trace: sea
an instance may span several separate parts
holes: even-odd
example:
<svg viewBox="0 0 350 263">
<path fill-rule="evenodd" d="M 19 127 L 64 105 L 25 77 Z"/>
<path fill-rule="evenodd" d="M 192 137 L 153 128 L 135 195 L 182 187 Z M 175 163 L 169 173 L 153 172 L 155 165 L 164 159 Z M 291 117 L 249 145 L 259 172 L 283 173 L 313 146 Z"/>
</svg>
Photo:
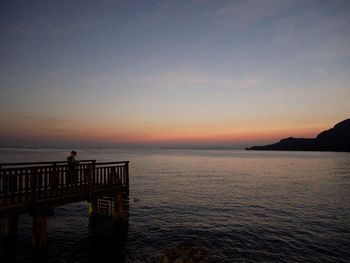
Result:
<svg viewBox="0 0 350 263">
<path fill-rule="evenodd" d="M 48 218 L 48 239 L 47 262 L 160 262 L 165 252 L 179 244 L 185 244 L 205 247 L 213 262 L 350 262 L 350 153 L 320 152 L 289 152 L 267 151 L 163 149 L 73 149 L 78 152 L 77 159 L 95 159 L 99 161 L 130 161 L 130 179 L 129 216 L 127 222 L 122 227 L 111 230 L 113 225 L 101 219 L 100 226 L 93 228 L 89 222 L 86 202 L 75 203 L 55 208 L 53 215 Z M 0 262 L 7 260 L 15 262 L 35 262 L 32 249 L 32 218 L 28 213 L 19 216 L 17 241 L 10 250 L 6 246 L 3 226 L 0 230 Z M 65 160 L 71 149 L 9 149 L 0 149 L 0 162 L 17 162 Z"/>
</svg>

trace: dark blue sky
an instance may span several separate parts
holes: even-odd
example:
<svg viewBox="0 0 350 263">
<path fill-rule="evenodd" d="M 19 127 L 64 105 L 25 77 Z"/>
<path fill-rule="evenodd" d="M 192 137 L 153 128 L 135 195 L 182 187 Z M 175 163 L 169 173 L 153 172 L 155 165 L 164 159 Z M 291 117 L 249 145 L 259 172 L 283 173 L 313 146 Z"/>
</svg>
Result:
<svg viewBox="0 0 350 263">
<path fill-rule="evenodd" d="M 1 1 L 0 17 L 1 21 L 0 63 L 0 141 L 1 145 L 16 143 L 67 143 L 71 141 L 117 143 L 209 143 L 237 144 L 262 140 L 271 140 L 291 133 L 308 137 L 349 116 L 350 22 L 350 1 L 270 1 Z"/>
</svg>

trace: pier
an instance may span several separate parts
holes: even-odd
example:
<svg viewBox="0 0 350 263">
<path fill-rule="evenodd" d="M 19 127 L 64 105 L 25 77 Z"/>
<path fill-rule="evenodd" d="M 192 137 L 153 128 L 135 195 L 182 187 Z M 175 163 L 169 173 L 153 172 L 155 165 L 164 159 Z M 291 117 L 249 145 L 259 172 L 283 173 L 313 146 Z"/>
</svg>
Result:
<svg viewBox="0 0 350 263">
<path fill-rule="evenodd" d="M 129 189 L 129 161 L 115 162 L 96 162 L 96 160 L 83 160 L 78 163 L 73 165 L 64 161 L 48 162 L 6 163 L 0 164 L 0 217 L 4 219 L 5 234 L 10 238 L 14 238 L 17 233 L 18 215 L 24 213 L 30 213 L 33 218 L 33 248 L 43 248 L 47 246 L 47 217 L 53 214 L 55 207 L 77 202 L 88 201 L 87 214 L 91 220 L 100 215 L 112 217 L 115 221 L 121 221 L 127 217 L 126 201 L 128 197 Z"/>
</svg>

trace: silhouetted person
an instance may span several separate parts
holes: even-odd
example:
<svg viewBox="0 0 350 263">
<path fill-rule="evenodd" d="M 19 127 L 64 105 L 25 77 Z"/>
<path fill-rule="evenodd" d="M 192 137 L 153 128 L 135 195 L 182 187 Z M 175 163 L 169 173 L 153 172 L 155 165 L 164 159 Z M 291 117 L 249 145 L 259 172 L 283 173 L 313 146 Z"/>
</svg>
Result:
<svg viewBox="0 0 350 263">
<path fill-rule="evenodd" d="M 73 185 L 77 183 L 78 179 L 78 171 L 76 168 L 76 166 L 79 162 L 75 160 L 75 158 L 77 154 L 77 152 L 73 150 L 70 155 L 70 156 L 67 157 L 68 164 L 67 171 L 67 175 L 66 179 L 67 181 L 67 185 Z"/>
</svg>

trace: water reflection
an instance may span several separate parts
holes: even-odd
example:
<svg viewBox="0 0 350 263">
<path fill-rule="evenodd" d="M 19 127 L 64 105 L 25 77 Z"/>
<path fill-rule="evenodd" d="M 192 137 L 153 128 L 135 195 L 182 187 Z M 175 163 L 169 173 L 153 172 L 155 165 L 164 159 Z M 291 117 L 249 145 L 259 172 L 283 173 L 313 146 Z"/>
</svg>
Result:
<svg viewBox="0 0 350 263">
<path fill-rule="evenodd" d="M 79 223 L 80 227 L 86 227 L 85 236 L 74 235 L 82 230 L 77 229 L 74 221 L 69 222 L 69 212 L 65 215 L 60 214 L 62 208 L 58 208 L 58 213 L 48 218 L 49 239 L 47 247 L 35 248 L 29 247 L 28 239 L 22 240 L 23 236 L 27 237 L 33 234 L 28 232 L 32 229 L 27 226 L 32 223 L 32 218 L 30 214 L 19 215 L 19 234 L 16 233 L 8 234 L 8 224 L 6 219 L 10 215 L 4 215 L 0 220 L 1 224 L 0 239 L 0 262 L 92 262 L 127 262 L 127 242 L 129 225 L 128 210 L 128 200 L 125 200 L 125 206 L 124 206 L 126 217 L 121 220 L 115 220 L 112 216 L 98 215 L 87 221 L 83 220 Z M 64 228 L 64 236 L 61 232 L 60 228 Z M 64 242 L 63 247 L 60 247 L 60 241 Z M 80 204 L 73 204 L 70 206 L 77 206 Z M 63 220 L 66 216 L 68 220 Z M 22 230 L 27 231 L 22 234 Z M 86 214 L 86 220 L 88 215 Z"/>
<path fill-rule="evenodd" d="M 17 246 L 17 238 L 18 234 L 16 233 L 9 234 L 8 231 L 8 227 L 6 217 L 5 215 L 4 217 L 0 218 L 1 226 L 4 230 L 1 237 L 1 248 L 3 248 L 4 249 L 0 249 L 0 259 L 3 258 L 5 263 L 6 262 L 14 262 L 16 248 Z"/>
<path fill-rule="evenodd" d="M 83 202 L 55 208 L 55 215 L 49 218 L 48 225 L 49 242 L 48 255 L 50 262 L 158 262 L 169 248 L 176 247 L 178 243 L 203 240 L 215 255 L 220 255 L 220 262 L 331 262 L 349 262 L 350 232 L 350 154 L 343 153 L 289 152 L 204 151 L 142 150 L 80 150 L 78 155 L 85 159 L 95 159 L 108 161 L 119 160 L 130 160 L 130 217 L 125 232 L 118 227 L 114 229 L 108 222 L 101 222 L 96 225 L 98 231 L 93 231 L 95 225 L 90 225 L 87 214 L 87 204 Z M 31 230 L 32 218 L 26 214 L 19 218 L 18 238 L 15 258 L 16 262 L 32 262 Z M 41 150 L 23 151 L 0 151 L 0 162 L 15 161 L 58 160 L 66 157 L 66 151 L 47 151 Z M 1 257 L 0 262 L 7 262 Z"/>
<path fill-rule="evenodd" d="M 90 222 L 89 227 L 90 231 L 89 250 L 88 256 L 89 262 L 127 262 L 127 239 L 129 224 L 129 220 L 115 221 L 111 218 L 107 217 L 97 217 Z"/>
</svg>

